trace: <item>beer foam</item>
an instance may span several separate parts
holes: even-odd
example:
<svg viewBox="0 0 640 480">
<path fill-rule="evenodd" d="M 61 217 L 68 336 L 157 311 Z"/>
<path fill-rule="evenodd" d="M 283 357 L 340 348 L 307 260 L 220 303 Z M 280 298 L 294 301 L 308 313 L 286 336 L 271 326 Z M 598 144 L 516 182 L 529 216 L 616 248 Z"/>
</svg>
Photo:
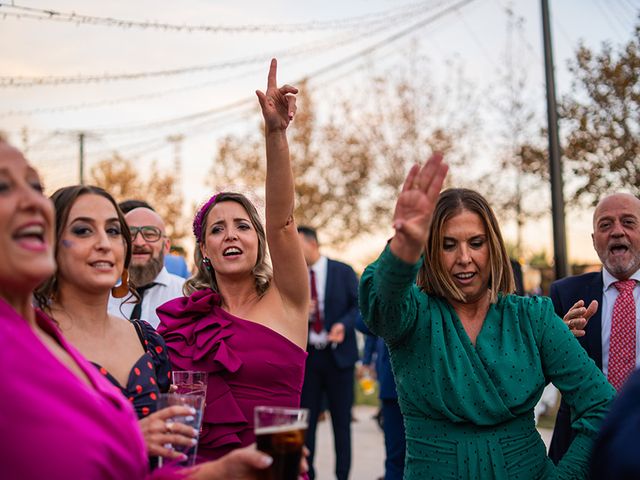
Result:
<svg viewBox="0 0 640 480">
<path fill-rule="evenodd" d="M 298 423 L 287 425 L 280 425 L 258 428 L 255 429 L 255 435 L 262 435 L 278 433 L 291 432 L 301 430 L 305 431 L 308 427 L 308 424 L 305 422 L 296 422 Z"/>
</svg>

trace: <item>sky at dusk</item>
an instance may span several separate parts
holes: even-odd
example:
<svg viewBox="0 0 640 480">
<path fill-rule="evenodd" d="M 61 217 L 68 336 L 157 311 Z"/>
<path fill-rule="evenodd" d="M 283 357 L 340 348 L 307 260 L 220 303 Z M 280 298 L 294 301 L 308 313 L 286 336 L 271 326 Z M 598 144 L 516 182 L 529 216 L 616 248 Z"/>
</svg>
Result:
<svg viewBox="0 0 640 480">
<path fill-rule="evenodd" d="M 199 202 L 211 192 L 204 181 L 212 163 L 217 140 L 224 135 L 256 129 L 260 122 L 254 90 L 265 88 L 270 57 L 279 59 L 279 82 L 294 84 L 305 77 L 319 106 L 329 112 L 333 103 L 361 83 L 363 72 L 384 71 L 406 64 L 408 51 L 418 48 L 438 65 L 454 60 L 463 66 L 467 78 L 481 90 L 493 87 L 509 41 L 526 67 L 534 107 L 544 119 L 545 108 L 540 2 L 531 0 L 499 0 L 435 1 L 386 0 L 310 1 L 186 0 L 179 2 L 140 0 L 80 1 L 0 0 L 0 127 L 19 148 L 28 147 L 28 157 L 40 171 L 49 191 L 78 181 L 78 132 L 85 132 L 86 170 L 115 149 L 133 160 L 142 175 L 154 160 L 160 168 L 172 168 L 176 145 L 167 138 L 181 136 L 182 184 L 186 205 Z M 558 0 L 550 1 L 558 96 L 572 88 L 566 65 L 580 42 L 597 50 L 603 41 L 616 45 L 629 41 L 640 10 L 640 0 Z M 595 260 L 589 238 L 591 227 L 588 212 L 567 212 L 569 253 L 576 260 Z M 531 249 L 549 247 L 552 238 L 544 222 L 532 225 L 528 236 Z M 522 29 L 508 37 L 507 9 L 522 19 Z M 424 73 L 443 81 L 438 70 Z M 56 13 L 49 19 L 42 19 L 46 9 Z M 505 225 L 506 236 L 514 234 L 511 226 Z"/>
</svg>

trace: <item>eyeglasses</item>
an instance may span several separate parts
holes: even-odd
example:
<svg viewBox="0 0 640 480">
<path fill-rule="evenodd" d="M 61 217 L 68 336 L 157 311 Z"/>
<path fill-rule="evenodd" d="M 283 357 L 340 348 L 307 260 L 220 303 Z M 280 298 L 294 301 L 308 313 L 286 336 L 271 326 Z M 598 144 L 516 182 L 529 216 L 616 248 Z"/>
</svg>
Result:
<svg viewBox="0 0 640 480">
<path fill-rule="evenodd" d="M 160 229 L 156 227 L 152 226 L 143 226 L 139 227 L 129 227 L 132 243 L 136 238 L 138 233 L 142 234 L 143 239 L 149 242 L 156 242 L 162 237 L 162 233 Z"/>
</svg>

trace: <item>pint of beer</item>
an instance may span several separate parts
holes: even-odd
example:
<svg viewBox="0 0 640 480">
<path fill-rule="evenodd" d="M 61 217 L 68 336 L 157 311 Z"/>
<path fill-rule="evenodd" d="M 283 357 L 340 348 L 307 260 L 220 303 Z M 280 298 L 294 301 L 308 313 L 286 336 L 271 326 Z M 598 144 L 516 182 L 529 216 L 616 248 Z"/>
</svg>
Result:
<svg viewBox="0 0 640 480">
<path fill-rule="evenodd" d="M 308 410 L 283 407 L 267 407 L 257 406 L 255 410 L 255 432 L 258 449 L 270 455 L 273 459 L 272 465 L 266 470 L 262 471 L 264 480 L 298 480 L 305 435 L 308 425 Z"/>
</svg>

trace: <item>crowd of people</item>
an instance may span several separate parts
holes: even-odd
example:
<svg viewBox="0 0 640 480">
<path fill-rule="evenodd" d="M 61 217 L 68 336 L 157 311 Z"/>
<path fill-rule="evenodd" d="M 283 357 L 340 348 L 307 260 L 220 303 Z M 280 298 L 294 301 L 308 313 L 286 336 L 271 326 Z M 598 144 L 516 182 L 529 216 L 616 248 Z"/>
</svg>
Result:
<svg viewBox="0 0 640 480">
<path fill-rule="evenodd" d="M 520 295 L 497 219 L 488 202 L 475 190 L 442 187 L 449 169 L 439 153 L 409 171 L 395 203 L 394 234 L 359 280 L 351 266 L 322 255 L 317 231 L 309 226 L 297 225 L 293 216 L 295 191 L 286 131 L 296 112 L 296 87 L 276 84 L 277 63 L 272 60 L 266 90 L 256 92 L 264 119 L 266 153 L 265 222 L 245 194 L 217 192 L 193 214 L 194 269 L 187 275 L 180 259 L 172 258 L 164 221 L 151 205 L 134 198 L 118 204 L 109 192 L 90 185 L 67 186 L 46 198 L 37 172 L 17 149 L 0 139 L 0 355 L 6 370 L 1 386 L 0 430 L 11 436 L 0 451 L 0 470 L 6 479 L 58 478 L 125 479 L 159 478 L 256 479 L 273 459 L 255 448 L 253 411 L 257 405 L 308 408 L 310 415 L 300 475 L 316 478 L 316 426 L 322 409 L 328 410 L 333 429 L 336 479 L 349 479 L 352 454 L 351 421 L 358 350 L 355 329 L 369 336 L 369 352 L 376 350 L 386 450 L 385 479 L 639 478 L 640 460 L 631 452 L 639 436 L 640 353 L 637 325 L 640 320 L 640 199 L 621 192 L 602 198 L 593 215 L 593 245 L 603 265 L 603 271 L 556 280 L 549 297 Z M 158 396 L 171 390 L 171 370 L 204 370 L 208 377 L 201 431 L 168 420 L 193 413 L 186 407 L 157 408 Z M 549 382 L 560 390 L 562 397 L 549 453 L 536 429 L 533 409 Z M 179 459 L 185 456 L 173 447 L 197 444 L 199 458 L 195 468 L 158 467 L 158 458 Z M 370 355 L 363 367 L 373 369 Z"/>
</svg>

